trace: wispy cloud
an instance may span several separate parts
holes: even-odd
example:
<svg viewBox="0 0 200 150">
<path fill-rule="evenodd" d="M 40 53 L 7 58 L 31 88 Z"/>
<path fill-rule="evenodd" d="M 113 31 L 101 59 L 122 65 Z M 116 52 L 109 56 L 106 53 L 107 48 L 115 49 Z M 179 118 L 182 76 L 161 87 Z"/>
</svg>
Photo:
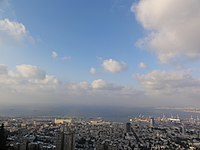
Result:
<svg viewBox="0 0 200 150">
<path fill-rule="evenodd" d="M 97 73 L 96 68 L 92 67 L 91 67 L 89 71 L 91 74 L 96 74 Z"/>
<path fill-rule="evenodd" d="M 9 16 L 15 17 L 15 13 L 12 7 L 11 1 L 9 0 L 0 0 L 0 19 L 5 18 Z"/>
<path fill-rule="evenodd" d="M 71 60 L 71 56 L 65 56 L 60 59 L 64 61 Z"/>
<path fill-rule="evenodd" d="M 52 51 L 51 55 L 53 59 L 56 59 L 58 56 L 57 52 L 53 51 Z"/>
<path fill-rule="evenodd" d="M 52 51 L 51 53 L 51 57 L 54 59 L 59 59 L 64 61 L 68 61 L 71 60 L 71 56 L 67 56 L 59 57 L 58 53 L 56 51 Z"/>
<path fill-rule="evenodd" d="M 147 68 L 147 66 L 144 62 L 140 62 L 138 65 L 138 67 L 143 69 Z"/>
</svg>

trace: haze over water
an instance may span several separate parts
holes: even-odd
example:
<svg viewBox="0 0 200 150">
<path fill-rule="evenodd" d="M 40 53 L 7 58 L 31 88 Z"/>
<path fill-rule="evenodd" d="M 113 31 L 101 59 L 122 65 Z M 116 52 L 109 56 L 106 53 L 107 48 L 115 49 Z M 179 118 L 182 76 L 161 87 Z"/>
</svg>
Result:
<svg viewBox="0 0 200 150">
<path fill-rule="evenodd" d="M 114 107 L 98 106 L 94 107 L 82 106 L 56 106 L 58 107 L 44 108 L 39 107 L 35 108 L 29 108 L 23 109 L 25 108 L 16 107 L 7 109 L 1 109 L 0 114 L 0 116 L 22 117 L 41 117 L 46 116 L 47 118 L 50 117 L 72 117 L 79 117 L 94 118 L 101 117 L 106 120 L 118 122 L 124 122 L 128 121 L 129 118 L 142 117 L 156 117 L 154 118 L 160 117 L 162 118 L 164 114 L 166 118 L 170 118 L 172 116 L 176 118 L 178 114 L 178 116 L 183 119 L 186 118 L 192 118 L 190 117 L 196 118 L 200 116 L 200 114 L 199 113 L 191 112 L 185 112 L 182 110 L 176 110 L 170 109 L 172 110 L 164 109 L 158 109 L 150 107 L 135 107 L 131 108 L 125 107 Z"/>
</svg>

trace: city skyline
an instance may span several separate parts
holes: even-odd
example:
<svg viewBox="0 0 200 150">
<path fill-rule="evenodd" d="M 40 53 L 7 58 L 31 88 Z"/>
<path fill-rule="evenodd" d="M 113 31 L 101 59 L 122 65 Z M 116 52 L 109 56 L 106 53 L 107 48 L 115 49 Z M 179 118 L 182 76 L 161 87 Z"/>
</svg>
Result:
<svg viewBox="0 0 200 150">
<path fill-rule="evenodd" d="M 57 105 L 62 106 L 66 105 L 91 106 L 111 106 L 134 107 L 175 106 L 194 106 L 199 107 L 200 87 L 200 71 L 199 67 L 200 61 L 200 46 L 199 42 L 200 34 L 200 0 L 125 0 L 88 0 L 84 1 L 72 0 L 46 1 L 32 0 L 28 1 L 0 0 L 0 97 L 1 107 L 18 106 L 53 106 Z"/>
</svg>

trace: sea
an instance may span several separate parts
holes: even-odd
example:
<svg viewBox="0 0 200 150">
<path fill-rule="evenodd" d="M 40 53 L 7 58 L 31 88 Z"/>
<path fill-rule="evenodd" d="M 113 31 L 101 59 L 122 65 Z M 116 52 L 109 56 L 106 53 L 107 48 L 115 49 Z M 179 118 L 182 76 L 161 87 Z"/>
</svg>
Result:
<svg viewBox="0 0 200 150">
<path fill-rule="evenodd" d="M 0 108 L 0 116 L 24 117 L 30 116 L 35 117 L 42 116 L 69 117 L 76 117 L 95 118 L 100 117 L 105 120 L 107 121 L 118 122 L 127 122 L 130 118 L 141 117 L 163 117 L 164 114 L 166 116 L 164 117 L 169 117 L 173 116 L 175 117 L 179 116 L 179 118 L 191 118 L 191 117 L 195 118 L 200 117 L 200 113 L 192 112 L 186 112 L 181 109 L 167 109 L 152 107 L 131 107 L 109 106 L 62 106 L 46 107 L 42 106 L 34 107 L 28 107 L 14 106 L 12 107 Z"/>
</svg>

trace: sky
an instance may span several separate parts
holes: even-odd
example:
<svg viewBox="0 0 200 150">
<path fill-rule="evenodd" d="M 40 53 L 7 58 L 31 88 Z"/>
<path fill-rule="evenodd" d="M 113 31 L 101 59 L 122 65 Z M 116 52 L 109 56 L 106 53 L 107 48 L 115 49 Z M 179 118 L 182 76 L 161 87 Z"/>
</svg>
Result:
<svg viewBox="0 0 200 150">
<path fill-rule="evenodd" d="M 10 0 L 0 0 L 0 99 L 1 107 L 16 106 L 53 106 L 57 105 L 100 106 L 147 107 L 173 106 L 177 107 L 182 106 L 196 107 L 200 106 L 199 100 L 200 94 L 200 27 L 200 0 L 79 0 L 28 0 L 22 0 L 18 1 Z"/>
</svg>

